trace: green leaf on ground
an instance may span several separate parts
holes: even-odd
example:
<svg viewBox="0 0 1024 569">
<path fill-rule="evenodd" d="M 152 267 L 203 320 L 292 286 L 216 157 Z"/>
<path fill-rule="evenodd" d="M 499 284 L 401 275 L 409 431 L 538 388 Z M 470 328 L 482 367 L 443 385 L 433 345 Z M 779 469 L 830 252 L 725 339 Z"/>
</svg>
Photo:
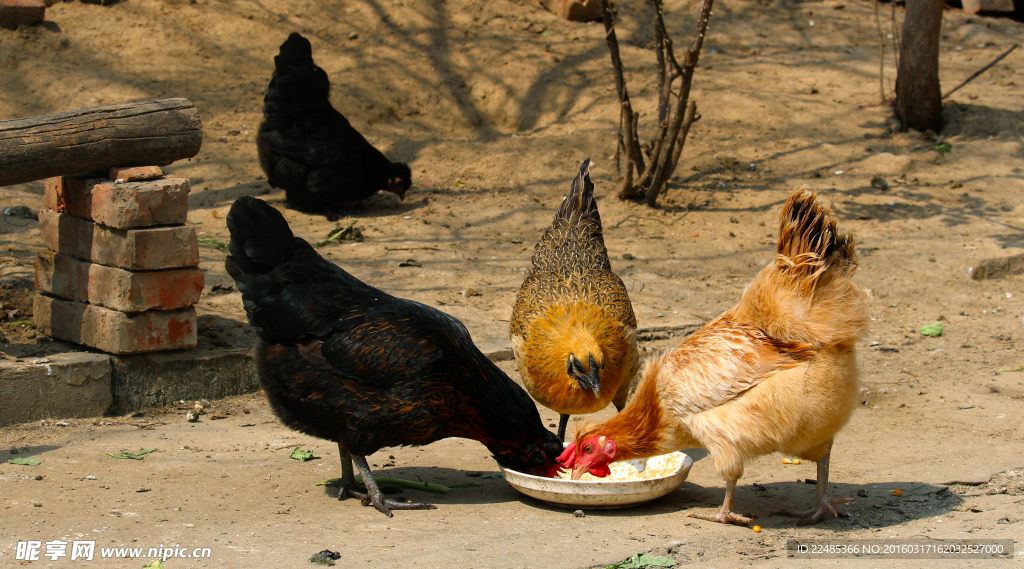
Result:
<svg viewBox="0 0 1024 569">
<path fill-rule="evenodd" d="M 943 142 L 936 145 L 932 148 L 941 154 L 945 154 L 951 151 L 953 147 L 951 143 L 947 142 Z"/>
<path fill-rule="evenodd" d="M 207 245 L 214 247 L 221 250 L 226 251 L 229 249 L 229 245 L 218 240 L 212 237 L 206 236 L 198 237 L 198 242 Z"/>
<path fill-rule="evenodd" d="M 308 461 L 321 458 L 314 455 L 314 451 L 304 451 L 299 448 L 301 447 L 295 447 L 289 457 L 290 458 L 302 461 Z"/>
<path fill-rule="evenodd" d="M 157 559 L 152 562 L 142 566 L 142 569 L 164 569 L 163 560 Z"/>
<path fill-rule="evenodd" d="M 336 228 L 330 232 L 325 240 L 316 243 L 314 247 L 318 248 L 337 240 L 344 238 L 348 234 L 353 231 L 353 229 L 358 220 L 353 220 L 348 226 Z"/>
<path fill-rule="evenodd" d="M 155 451 L 155 449 L 141 449 L 137 452 L 133 453 L 122 449 L 119 455 L 115 455 L 110 453 L 104 453 L 110 456 L 117 459 L 144 460 L 144 456 L 143 455 L 151 453 Z"/>
<path fill-rule="evenodd" d="M 657 557 L 646 554 L 639 554 L 635 553 L 628 559 L 608 566 L 604 569 L 644 569 L 650 567 L 672 567 L 676 565 L 675 561 L 666 557 Z"/>
<path fill-rule="evenodd" d="M 375 476 L 374 479 L 379 485 L 390 485 L 404 488 L 428 491 L 439 493 L 445 493 L 451 488 L 444 485 L 433 483 L 427 483 L 402 479 L 388 478 Z M 318 486 L 323 486 L 336 487 L 340 486 L 340 478 L 334 478 L 315 484 Z M 363 484 L 362 477 L 356 476 L 354 480 L 356 484 Z"/>
<path fill-rule="evenodd" d="M 918 330 L 921 335 L 932 337 L 939 337 L 943 335 L 944 330 L 942 324 L 938 322 L 934 322 L 936 323 L 928 324 L 923 326 Z"/>
<path fill-rule="evenodd" d="M 38 465 L 42 462 L 36 459 L 19 457 L 7 460 L 9 464 L 20 465 L 34 466 Z"/>
</svg>

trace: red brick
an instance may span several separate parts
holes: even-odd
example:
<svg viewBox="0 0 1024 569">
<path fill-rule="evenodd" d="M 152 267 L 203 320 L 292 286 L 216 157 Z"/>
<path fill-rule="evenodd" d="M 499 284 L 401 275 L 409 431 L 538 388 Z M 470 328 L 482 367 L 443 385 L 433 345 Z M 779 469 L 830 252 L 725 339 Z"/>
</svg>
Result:
<svg viewBox="0 0 1024 569">
<path fill-rule="evenodd" d="M 124 182 L 129 182 L 154 179 L 164 176 L 161 168 L 157 166 L 145 166 L 143 167 L 132 167 L 128 168 L 114 167 L 109 169 L 109 179 L 112 181 L 122 180 Z"/>
<path fill-rule="evenodd" d="M 192 306 L 200 299 L 204 283 L 204 274 L 197 268 L 172 269 L 155 271 L 131 271 L 87 262 L 48 250 L 39 254 L 35 264 L 36 288 L 45 293 L 65 299 L 98 305 L 124 312 L 135 312 L 153 309 L 170 310 Z"/>
<path fill-rule="evenodd" d="M 55 211 L 94 221 L 105 226 L 121 229 L 159 225 L 183 225 L 187 218 L 189 184 L 186 178 L 164 178 L 137 182 L 119 183 L 102 180 L 63 176 L 47 179 L 44 184 L 43 206 Z"/>
<path fill-rule="evenodd" d="M 163 350 L 193 348 L 197 343 L 197 316 L 193 307 L 169 311 L 152 310 L 133 313 L 125 313 L 94 305 L 64 300 L 37 293 L 34 302 L 34 321 L 37 328 L 52 337 L 96 348 L 109 353 L 124 354 Z"/>
<path fill-rule="evenodd" d="M 158 227 L 126 230 L 108 228 L 84 219 L 42 208 L 39 217 L 41 235 L 46 246 L 52 250 L 90 262 L 133 270 L 155 270 L 197 266 L 199 261 L 198 240 L 193 226 Z"/>
<path fill-rule="evenodd" d="M 8 29 L 15 29 L 20 25 L 32 24 L 43 21 L 45 14 L 45 10 L 46 6 L 44 0 L 0 0 L 0 27 Z"/>
</svg>

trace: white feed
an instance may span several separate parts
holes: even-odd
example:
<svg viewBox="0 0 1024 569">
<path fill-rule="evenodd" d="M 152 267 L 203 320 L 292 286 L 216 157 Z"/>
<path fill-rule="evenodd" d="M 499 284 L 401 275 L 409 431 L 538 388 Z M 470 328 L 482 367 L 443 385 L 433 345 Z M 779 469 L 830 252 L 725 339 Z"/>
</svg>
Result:
<svg viewBox="0 0 1024 569">
<path fill-rule="evenodd" d="M 609 465 L 611 472 L 609 476 L 602 478 L 595 477 L 588 473 L 581 476 L 580 481 L 626 482 L 630 481 L 647 480 L 669 476 L 677 472 L 682 467 L 683 457 L 682 453 L 672 453 L 649 458 L 614 462 Z M 566 479 L 571 479 L 571 471 L 564 471 L 560 473 L 559 478 Z"/>
</svg>

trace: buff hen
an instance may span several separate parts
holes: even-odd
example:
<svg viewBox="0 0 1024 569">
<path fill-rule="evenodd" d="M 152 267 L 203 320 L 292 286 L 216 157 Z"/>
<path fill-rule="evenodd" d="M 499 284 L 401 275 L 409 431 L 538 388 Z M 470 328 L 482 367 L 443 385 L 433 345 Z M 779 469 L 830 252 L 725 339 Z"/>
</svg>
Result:
<svg viewBox="0 0 1024 569">
<path fill-rule="evenodd" d="M 601 424 L 586 424 L 577 430 L 575 441 L 560 458 L 576 479 L 585 472 L 606 477 L 609 462 L 654 456 L 695 446 L 707 449 L 716 469 L 726 481 L 725 499 L 718 513 L 689 515 L 718 522 L 748 524 L 752 519 L 732 512 L 733 491 L 747 459 L 775 452 L 817 462 L 817 491 L 815 508 L 807 512 L 782 514 L 802 517 L 800 524 L 818 522 L 826 513 L 840 515 L 833 506 L 851 499 L 832 499 L 828 494 L 829 457 L 835 435 L 847 422 L 856 402 L 859 386 L 854 345 L 868 327 L 867 296 L 851 280 L 856 268 L 854 237 L 839 232 L 834 214 L 818 200 L 816 194 L 801 188 L 791 196 L 782 209 L 777 255 L 746 288 L 738 304 L 684 340 L 677 348 L 647 360 L 633 400 L 616 416 Z"/>
</svg>

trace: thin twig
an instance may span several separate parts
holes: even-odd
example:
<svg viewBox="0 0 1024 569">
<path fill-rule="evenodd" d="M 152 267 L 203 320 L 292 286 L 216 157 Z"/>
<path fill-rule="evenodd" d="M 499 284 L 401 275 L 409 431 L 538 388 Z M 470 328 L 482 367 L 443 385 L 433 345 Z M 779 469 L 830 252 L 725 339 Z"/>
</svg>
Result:
<svg viewBox="0 0 1024 569">
<path fill-rule="evenodd" d="M 690 129 L 693 123 L 700 119 L 700 116 L 696 114 L 696 101 L 690 101 L 686 113 L 680 133 L 678 142 L 674 148 L 669 169 L 669 172 L 674 172 L 676 168 L 687 138 Z"/>
<path fill-rule="evenodd" d="M 1020 44 L 1014 44 L 1013 46 L 998 56 L 992 61 L 978 70 L 954 88 L 942 96 L 942 99 L 945 99 L 958 90 L 963 87 L 976 78 L 995 65 L 1017 48 Z"/>
<path fill-rule="evenodd" d="M 896 2 L 892 2 L 891 9 L 891 22 L 894 41 L 894 57 L 896 69 L 899 69 L 899 58 L 901 54 L 901 41 L 899 35 L 899 31 L 896 16 Z"/>
<path fill-rule="evenodd" d="M 617 92 L 625 113 L 624 117 L 632 117 L 633 113 L 629 98 L 628 92 L 625 82 L 622 62 L 614 26 L 614 20 L 610 0 L 601 0 L 600 4 L 606 35 L 606 42 L 608 46 L 613 68 Z M 628 157 L 636 167 L 638 171 L 643 171 L 644 163 L 638 140 L 634 137 L 627 136 L 624 141 Z M 633 124 L 627 124 L 627 129 L 631 128 Z M 626 123 L 632 123 L 628 119 Z"/>
<path fill-rule="evenodd" d="M 886 99 L 884 85 L 884 45 L 885 45 L 883 32 L 880 20 L 879 8 L 880 0 L 875 0 L 874 4 L 874 8 L 876 23 L 876 27 L 878 32 L 880 45 L 879 68 L 879 78 L 880 102 L 884 103 Z"/>
</svg>

